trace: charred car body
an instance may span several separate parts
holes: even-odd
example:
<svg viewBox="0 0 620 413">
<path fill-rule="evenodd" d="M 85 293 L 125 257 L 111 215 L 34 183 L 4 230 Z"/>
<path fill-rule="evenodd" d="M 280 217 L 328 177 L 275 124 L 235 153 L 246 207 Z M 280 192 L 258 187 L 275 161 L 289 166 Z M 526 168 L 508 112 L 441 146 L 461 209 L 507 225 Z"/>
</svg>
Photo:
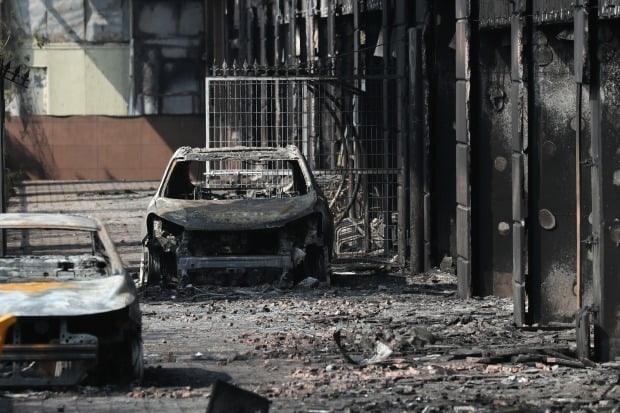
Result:
<svg viewBox="0 0 620 413">
<path fill-rule="evenodd" d="M 149 205 L 143 225 L 143 255 L 140 280 L 148 285 L 163 282 L 204 282 L 206 277 L 237 278 L 242 280 L 246 277 L 269 280 L 278 279 L 292 280 L 310 276 L 329 282 L 332 249 L 333 223 L 325 198 L 317 186 L 303 156 L 294 145 L 283 148 L 254 148 L 242 147 L 220 148 L 179 148 L 169 162 L 158 190 Z"/>
<path fill-rule="evenodd" d="M 127 273 L 104 226 L 96 219 L 84 217 L 56 214 L 0 213 L 0 228 L 4 233 L 7 241 L 4 255 L 0 257 L 0 314 L 12 314 L 17 321 L 8 329 L 0 365 L 0 386 L 33 386 L 74 385 L 86 379 L 95 383 L 108 382 L 126 382 L 143 377 L 143 363 L 140 312 L 134 283 Z"/>
</svg>

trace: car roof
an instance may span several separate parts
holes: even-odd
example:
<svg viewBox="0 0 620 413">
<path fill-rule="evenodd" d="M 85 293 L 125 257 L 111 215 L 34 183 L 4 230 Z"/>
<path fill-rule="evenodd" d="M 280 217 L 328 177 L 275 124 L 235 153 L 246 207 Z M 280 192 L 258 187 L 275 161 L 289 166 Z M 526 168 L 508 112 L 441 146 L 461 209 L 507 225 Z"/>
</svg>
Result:
<svg viewBox="0 0 620 413">
<path fill-rule="evenodd" d="M 101 226 L 97 219 L 88 217 L 53 213 L 0 213 L 0 228 L 16 228 L 14 229 L 27 228 L 54 229 L 69 229 L 89 231 L 98 231 Z"/>
</svg>

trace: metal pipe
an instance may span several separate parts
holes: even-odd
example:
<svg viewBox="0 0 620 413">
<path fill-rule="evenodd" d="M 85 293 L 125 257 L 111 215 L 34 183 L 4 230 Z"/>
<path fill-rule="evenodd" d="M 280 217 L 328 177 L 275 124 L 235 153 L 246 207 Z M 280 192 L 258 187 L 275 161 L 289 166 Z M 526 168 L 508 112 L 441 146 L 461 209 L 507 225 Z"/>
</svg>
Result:
<svg viewBox="0 0 620 413">
<path fill-rule="evenodd" d="M 211 124 L 210 119 L 210 80 L 205 78 L 205 137 L 205 147 L 209 149 L 211 140 L 210 129 Z"/>
<path fill-rule="evenodd" d="M 431 207 L 432 203 L 431 194 L 430 153 L 430 84 L 431 83 L 429 70 L 430 64 L 430 54 L 431 50 L 427 47 L 429 35 L 429 31 L 432 25 L 429 21 L 431 19 L 429 11 L 429 0 L 425 2 L 418 1 L 416 4 L 416 25 L 421 31 L 420 39 L 421 51 L 420 63 L 421 85 L 421 95 L 420 101 L 421 109 L 421 124 L 420 129 L 422 136 L 421 140 L 422 150 L 421 160 L 422 164 L 423 192 L 424 196 L 423 201 L 424 233 L 423 237 L 424 259 L 424 271 L 430 270 L 431 264 Z"/>
<path fill-rule="evenodd" d="M 328 4 L 327 29 L 327 62 L 329 70 L 329 76 L 334 76 L 335 62 L 335 1 L 329 1 Z M 330 147 L 329 151 L 330 157 L 330 163 L 329 167 L 332 169 L 336 169 L 337 159 L 336 138 L 332 133 L 330 141 Z M 331 116 L 327 116 L 327 121 L 326 128 L 330 133 L 333 128 L 333 123 L 331 120 Z M 334 96 L 335 91 L 331 82 L 328 88 L 330 96 Z"/>
<path fill-rule="evenodd" d="M 296 63 L 296 0 L 290 0 L 289 13 L 289 29 L 288 44 L 289 48 L 288 53 L 288 62 L 289 66 L 294 66 Z"/>
<path fill-rule="evenodd" d="M 245 62 L 252 63 L 248 61 L 248 35 L 247 30 L 248 10 L 246 4 L 248 0 L 239 0 L 239 6 L 238 4 L 239 14 L 239 32 L 238 57 L 240 61 L 239 63 L 242 64 Z"/>
<path fill-rule="evenodd" d="M 581 140 L 581 126 L 582 107 L 581 103 L 582 97 L 582 85 L 578 82 L 576 85 L 576 98 L 577 102 L 576 127 L 575 158 L 575 185 L 576 207 L 576 288 L 577 304 L 578 308 L 582 308 L 582 282 L 581 259 L 581 254 L 582 250 L 581 243 L 581 173 L 580 169 L 581 165 L 581 152 L 580 148 Z"/>
<path fill-rule="evenodd" d="M 360 22 L 360 9 L 359 2 L 353 1 L 353 62 L 354 88 L 359 89 L 360 83 L 359 79 L 360 75 Z M 359 98 L 358 94 L 354 94 L 352 98 L 352 133 L 345 134 L 344 139 L 345 142 L 356 133 L 359 126 Z M 358 186 L 353 184 L 354 180 L 360 179 L 353 174 L 349 174 L 349 180 L 348 195 L 350 200 L 354 201 L 353 199 L 356 194 L 356 189 Z M 367 231 L 365 239 L 370 243 L 370 233 L 368 215 L 367 213 L 364 214 L 365 220 L 364 227 Z M 358 215 L 355 206 L 355 202 L 350 202 L 347 208 L 350 214 L 354 217 Z M 358 144 L 354 142 L 349 153 L 355 154 L 358 148 Z M 354 164 L 355 169 L 360 165 Z M 345 167 L 350 168 L 350 166 Z"/>
<path fill-rule="evenodd" d="M 247 0 L 246 7 L 244 10 L 245 17 L 246 31 L 245 30 L 246 36 L 247 60 L 248 64 L 254 64 L 256 61 L 256 52 L 253 46 L 254 35 L 253 31 L 254 21 L 256 17 L 252 10 L 252 1 Z"/>
<path fill-rule="evenodd" d="M 406 262 L 407 236 L 407 227 L 408 222 L 407 209 L 408 201 L 406 196 L 408 181 L 405 171 L 407 170 L 408 163 L 405 119 L 405 109 L 407 94 L 407 80 L 405 75 L 407 58 L 406 53 L 406 8 L 405 0 L 397 0 L 396 5 L 394 26 L 396 34 L 397 86 L 397 103 L 396 107 L 397 115 L 397 128 L 396 141 L 397 163 L 398 174 L 397 177 L 397 190 L 398 230 L 397 235 L 399 263 L 403 266 Z"/>
<path fill-rule="evenodd" d="M 5 98 L 4 94 L 5 88 L 5 79 L 4 77 L 6 74 L 4 70 L 0 70 L 0 212 L 3 213 L 6 211 L 5 188 L 5 107 Z M 6 252 L 6 234 L 4 230 L 0 230 L 0 256 L 4 256 Z M 5 5 L 0 5 L 0 21 L 4 21 L 4 14 L 2 8 Z M 0 32 L 0 40 L 4 42 L 4 37 Z"/>
<path fill-rule="evenodd" d="M 382 110 L 383 120 L 382 124 L 383 132 L 383 168 L 390 168 L 390 147 L 389 142 L 390 138 L 389 123 L 390 104 L 389 99 L 389 80 L 384 77 L 382 84 Z M 389 0 L 382 0 L 382 35 L 383 43 L 382 47 L 383 61 L 383 74 L 387 76 L 389 74 L 390 44 L 389 19 Z M 383 185 L 383 220 L 385 228 L 384 231 L 384 254 L 390 251 L 390 207 L 390 184 L 386 176 Z"/>
<path fill-rule="evenodd" d="M 424 257 L 424 243 L 423 172 L 422 164 L 423 152 L 421 125 L 421 114 L 422 110 L 421 103 L 420 58 L 420 35 L 417 28 L 410 28 L 409 33 L 409 103 L 410 107 L 409 114 L 409 170 L 410 174 L 409 179 L 410 189 L 409 194 L 410 200 L 410 269 L 412 273 L 419 273 L 423 271 Z"/>
<path fill-rule="evenodd" d="M 134 8 L 133 0 L 130 0 L 128 8 L 129 19 L 129 34 L 130 38 L 129 43 L 129 53 L 128 70 L 129 74 L 128 101 L 128 114 L 131 115 L 137 114 L 135 112 L 135 75 L 134 71 L 135 49 L 134 26 L 133 20 L 134 16 L 133 12 Z"/>
<path fill-rule="evenodd" d="M 4 71 L 0 75 L 0 212 L 2 213 L 6 212 L 5 187 L 5 182 L 6 178 L 5 173 L 5 136 L 6 138 L 5 129 L 5 99 L 4 94 L 5 84 Z M 4 230 L 0 230 L 0 256 L 5 256 L 6 250 L 6 233 Z"/>
<path fill-rule="evenodd" d="M 279 65 L 280 41 L 279 34 L 281 14 L 280 16 L 279 0 L 272 0 L 272 21 L 273 37 L 272 41 L 273 47 L 273 53 L 272 57 L 273 61 L 273 66 L 276 67 Z"/>
</svg>

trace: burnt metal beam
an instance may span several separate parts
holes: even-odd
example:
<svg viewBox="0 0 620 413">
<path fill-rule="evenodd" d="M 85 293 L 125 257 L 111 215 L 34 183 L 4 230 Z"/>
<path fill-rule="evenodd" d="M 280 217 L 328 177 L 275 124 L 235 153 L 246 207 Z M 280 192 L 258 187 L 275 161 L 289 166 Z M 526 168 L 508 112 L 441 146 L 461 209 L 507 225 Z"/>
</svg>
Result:
<svg viewBox="0 0 620 413">
<path fill-rule="evenodd" d="M 523 138 L 524 118 L 527 108 L 527 102 L 524 96 L 525 91 L 523 58 L 525 41 L 524 30 L 526 15 L 526 9 L 525 0 L 513 2 L 513 9 L 511 19 L 511 74 L 512 86 L 510 99 L 512 103 L 512 154 L 511 158 L 512 166 L 512 219 L 513 253 L 513 303 L 514 307 L 513 318 L 515 325 L 525 325 L 525 301 L 526 233 L 525 181 L 524 167 L 527 162 Z"/>
<path fill-rule="evenodd" d="M 407 78 L 406 74 L 407 64 L 407 36 L 406 23 L 407 9 L 406 0 L 396 0 L 394 27 L 395 40 L 397 80 L 396 81 L 396 145 L 398 174 L 397 179 L 397 199 L 398 221 L 397 243 L 399 262 L 403 267 L 406 262 L 408 233 L 408 212 L 409 200 L 407 196 L 408 178 L 406 172 L 408 168 L 408 153 L 406 112 L 407 104 Z"/>
<path fill-rule="evenodd" d="M 390 142 L 392 138 L 392 132 L 390 126 L 391 101 L 390 100 L 390 82 L 388 78 L 390 71 L 390 64 L 392 45 L 392 32 L 390 24 L 390 4 L 389 0 L 382 0 L 382 23 L 381 30 L 383 43 L 382 47 L 383 67 L 382 94 L 382 107 L 383 167 L 390 167 Z M 391 249 L 393 240 L 390 234 L 390 229 L 392 222 L 390 211 L 392 209 L 390 203 L 392 189 L 389 181 L 384 176 L 384 181 L 382 187 L 383 212 L 384 232 L 383 237 L 384 251 L 388 251 Z M 359 6 L 354 6 L 355 14 L 359 14 Z"/>
<path fill-rule="evenodd" d="M 8 344 L 3 347 L 2 362 L 21 361 L 41 361 L 45 360 L 56 361 L 81 360 L 97 360 L 97 344 Z"/>
<path fill-rule="evenodd" d="M 335 9 L 336 5 L 334 1 L 329 1 L 327 7 L 328 7 L 327 24 L 326 33 L 327 31 L 327 54 L 328 76 L 335 76 L 336 51 L 335 36 Z M 336 154 L 337 152 L 337 136 L 330 137 L 329 146 L 329 151 L 330 155 L 329 162 L 329 168 L 334 169 L 336 168 L 337 158 Z M 327 117 L 325 121 L 326 123 L 326 130 L 331 130 L 333 123 L 332 117 Z M 330 84 L 328 87 L 328 92 L 331 96 L 335 96 L 335 90 L 334 86 Z"/>
<path fill-rule="evenodd" d="M 431 235 L 432 231 L 431 210 L 431 186 L 430 149 L 431 145 L 430 128 L 431 119 L 430 102 L 431 87 L 430 74 L 430 59 L 429 40 L 429 28 L 433 25 L 428 21 L 431 19 L 430 8 L 430 0 L 416 2 L 415 16 L 416 22 L 416 27 L 419 29 L 421 50 L 420 69 L 421 79 L 420 92 L 422 96 L 420 101 L 421 111 L 420 125 L 422 150 L 421 159 L 422 168 L 423 216 L 423 270 L 428 271 L 431 267 Z"/>
<path fill-rule="evenodd" d="M 528 155 L 528 199 L 529 203 L 528 222 L 529 261 L 527 282 L 528 312 L 532 323 L 569 322 L 578 309 L 575 291 L 576 281 L 577 252 L 575 247 L 577 215 L 576 192 L 578 185 L 576 181 L 575 148 L 575 129 L 579 127 L 581 120 L 577 120 L 577 97 L 575 91 L 575 80 L 571 73 L 573 65 L 574 51 L 573 44 L 559 25 L 532 24 L 531 58 L 528 74 L 528 94 L 531 100 L 528 135 L 529 146 Z"/>
<path fill-rule="evenodd" d="M 249 43 L 248 22 L 248 4 L 250 0 L 239 0 L 238 6 L 239 20 L 238 25 L 239 23 L 238 31 L 239 29 L 238 42 L 238 55 L 239 63 L 242 64 L 245 62 L 252 63 L 248 59 L 248 55 L 250 47 Z"/>
<path fill-rule="evenodd" d="M 0 75 L 0 213 L 6 212 L 6 190 L 5 185 L 6 181 L 5 172 L 5 139 L 6 141 L 5 125 L 6 105 L 4 93 L 5 87 L 5 81 L 4 76 Z M 0 256 L 5 256 L 6 252 L 6 234 L 5 230 L 0 230 Z"/>
<path fill-rule="evenodd" d="M 288 13 L 289 11 L 288 17 L 289 23 L 288 27 L 287 48 L 287 53 L 288 55 L 287 62 L 289 66 L 295 66 L 297 63 L 297 55 L 296 40 L 297 38 L 296 33 L 297 29 L 296 25 L 297 19 L 297 0 L 288 0 Z"/>
<path fill-rule="evenodd" d="M 612 9 L 600 8 L 601 2 L 590 1 L 588 24 L 592 39 L 589 44 L 590 50 L 587 55 L 591 62 L 590 101 L 592 113 L 592 123 L 591 158 L 587 163 L 591 171 L 592 197 L 592 232 L 590 237 L 584 241 L 592 247 L 593 265 L 593 296 L 594 354 L 597 360 L 604 361 L 614 360 L 620 358 L 620 321 L 618 317 L 620 306 L 620 278 L 617 273 L 620 266 L 620 195 L 618 189 L 618 165 L 620 161 L 620 136 L 618 136 L 620 111 L 615 103 L 620 96 L 618 85 L 620 81 L 620 64 L 614 44 L 620 40 L 620 27 L 616 20 L 606 20 L 612 15 Z"/>
<path fill-rule="evenodd" d="M 272 0 L 271 3 L 272 10 L 271 17 L 272 33 L 272 37 L 271 41 L 273 46 L 271 59 L 272 61 L 272 66 L 277 67 L 280 63 L 280 36 L 279 38 L 280 30 L 280 26 L 282 17 L 280 13 L 279 0 Z"/>
<path fill-rule="evenodd" d="M 582 122 L 583 115 L 582 110 L 582 92 L 584 87 L 583 82 L 584 78 L 583 73 L 586 60 L 587 48 L 586 49 L 587 41 L 586 10 L 582 0 L 578 0 L 575 5 L 573 22 L 574 24 L 574 75 L 576 86 L 576 113 L 575 120 L 576 124 L 575 131 L 575 191 L 576 213 L 576 235 L 575 239 L 576 251 L 576 297 L 578 310 L 582 309 L 582 291 L 583 287 L 582 272 L 582 223 L 581 200 L 581 168 Z"/>
<path fill-rule="evenodd" d="M 410 239 L 410 265 L 412 274 L 424 271 L 424 198 L 423 153 L 422 115 L 423 117 L 421 66 L 422 53 L 421 48 L 421 30 L 417 28 L 410 28 L 409 33 L 409 135 L 409 148 L 408 153 L 409 171 Z"/>
<path fill-rule="evenodd" d="M 512 257 L 513 253 L 512 232 L 512 180 L 510 163 L 512 158 L 512 137 L 511 130 L 513 105 L 520 100 L 510 98 L 514 84 L 511 75 L 511 51 L 508 47 L 511 32 L 508 27 L 501 26 L 493 30 L 479 26 L 472 33 L 472 63 L 472 97 L 472 117 L 471 135 L 476 137 L 471 142 L 471 168 L 472 226 L 471 230 L 472 246 L 473 294 L 480 296 L 492 295 L 510 297 L 513 291 Z M 510 0 L 494 0 L 479 2 L 479 20 L 488 19 L 502 21 L 511 21 Z"/>
<path fill-rule="evenodd" d="M 227 54 L 227 48 L 228 40 L 226 34 L 226 13 L 225 0 L 207 0 L 204 5 L 205 29 L 205 49 L 206 64 L 217 66 L 222 64 L 226 58 Z M 210 69 L 207 66 L 206 73 Z"/>
<path fill-rule="evenodd" d="M 456 7 L 456 142 L 456 185 L 457 189 L 456 226 L 458 296 L 469 299 L 472 295 L 471 234 L 471 201 L 470 166 L 470 100 L 471 78 L 470 58 L 471 40 L 471 2 L 467 0 L 456 0 Z"/>
</svg>

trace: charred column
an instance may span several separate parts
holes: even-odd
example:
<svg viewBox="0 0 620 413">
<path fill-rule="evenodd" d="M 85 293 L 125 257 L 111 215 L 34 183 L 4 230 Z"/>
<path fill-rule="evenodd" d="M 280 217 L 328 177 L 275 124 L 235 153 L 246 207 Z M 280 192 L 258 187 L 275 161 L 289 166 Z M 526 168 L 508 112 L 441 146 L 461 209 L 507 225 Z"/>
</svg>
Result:
<svg viewBox="0 0 620 413">
<path fill-rule="evenodd" d="M 6 180 L 5 171 L 5 104 L 4 89 L 5 87 L 4 70 L 0 70 L 0 214 L 6 212 L 6 190 L 5 186 Z M 0 256 L 4 256 L 6 252 L 6 235 L 5 230 L 0 230 Z M 2 62 L 0 59 L 0 69 L 2 68 Z"/>
<path fill-rule="evenodd" d="M 526 218 L 524 178 L 524 166 L 526 162 L 525 147 L 523 136 L 524 125 L 523 121 L 527 103 L 525 95 L 523 56 L 524 52 L 524 27 L 526 16 L 526 0 L 520 0 L 513 3 L 513 12 L 511 18 L 511 74 L 512 86 L 510 99 L 512 104 L 512 224 L 513 258 L 512 262 L 513 286 L 512 284 L 514 309 L 513 318 L 516 325 L 521 325 L 525 323 L 525 288 L 526 244 L 525 239 L 526 230 L 525 226 Z"/>
<path fill-rule="evenodd" d="M 407 213 L 408 201 L 406 194 L 406 189 L 408 185 L 408 177 L 405 173 L 408 169 L 407 147 L 406 134 L 407 129 L 405 117 L 405 110 L 407 106 L 407 82 L 406 75 L 407 53 L 406 19 L 407 13 L 405 0 L 397 0 L 395 13 L 396 15 L 394 24 L 395 30 L 396 59 L 397 69 L 397 103 L 397 120 L 396 143 L 398 175 L 397 179 L 398 219 L 398 254 L 401 265 L 406 263 L 408 215 Z"/>
<path fill-rule="evenodd" d="M 295 66 L 297 63 L 297 50 L 296 43 L 297 37 L 296 33 L 297 29 L 296 25 L 297 15 L 297 0 L 288 0 L 288 23 L 287 51 L 288 55 L 287 62 L 289 66 Z"/>
<path fill-rule="evenodd" d="M 327 56 L 328 76 L 334 76 L 336 56 L 335 39 L 335 9 L 336 5 L 334 1 L 328 1 L 327 10 L 327 26 L 326 30 L 327 42 Z M 336 168 L 337 157 L 336 154 L 336 137 L 332 136 L 329 140 L 329 165 L 325 166 L 332 170 Z M 333 126 L 333 122 L 332 118 L 328 116 L 325 120 L 325 128 L 327 131 L 331 131 Z M 331 83 L 327 88 L 329 96 L 335 96 L 335 88 Z"/>
<path fill-rule="evenodd" d="M 389 19 L 390 8 L 388 0 L 382 0 L 382 26 L 381 30 L 383 42 L 383 70 L 382 93 L 382 117 L 383 139 L 383 168 L 390 168 L 390 142 L 391 138 L 390 121 L 390 108 L 391 106 L 389 89 L 390 83 L 389 79 L 390 75 L 391 41 L 391 33 Z M 384 251 L 390 250 L 392 238 L 390 235 L 391 217 L 389 212 L 391 209 L 390 202 L 391 184 L 385 175 L 382 191 L 383 189 L 383 219 L 385 224 L 384 231 Z"/>
<path fill-rule="evenodd" d="M 620 177 L 620 109 L 618 105 L 620 98 L 620 62 L 616 45 L 620 39 L 620 0 L 592 3 L 589 12 L 594 15 L 590 20 L 594 26 L 589 32 L 598 40 L 588 57 L 593 61 L 591 93 L 592 117 L 592 157 L 587 164 L 591 164 L 592 200 L 592 236 L 585 241 L 592 245 L 593 255 L 594 277 L 593 289 L 596 314 L 594 322 L 595 352 L 596 358 L 602 361 L 617 359 L 620 355 L 620 300 L 618 292 L 620 288 L 620 279 L 618 275 L 620 267 Z"/>
<path fill-rule="evenodd" d="M 507 297 L 512 296 L 512 197 L 511 193 L 512 181 L 510 163 L 512 153 L 511 118 L 513 105 L 519 101 L 510 98 L 512 87 L 509 40 L 512 6 L 510 0 L 480 0 L 477 26 L 472 32 L 472 49 L 471 58 L 472 66 L 471 96 L 470 131 L 472 138 L 470 147 L 471 161 L 471 186 L 472 210 L 471 214 L 472 272 L 472 284 L 473 294 L 479 296 L 493 295 Z"/>
<path fill-rule="evenodd" d="M 470 298 L 472 294 L 471 237 L 471 200 L 470 177 L 470 90 L 471 72 L 470 67 L 471 5 L 469 0 L 456 0 L 456 7 L 456 142 L 456 208 L 457 260 L 458 293 L 461 298 Z"/>
<path fill-rule="evenodd" d="M 238 53 L 239 63 L 242 64 L 245 62 L 252 63 L 248 61 L 249 37 L 250 34 L 247 32 L 247 28 L 248 12 L 247 4 L 249 0 L 239 0 L 238 9 L 237 11 L 239 16 L 238 21 L 239 34 L 238 37 Z"/>
<path fill-rule="evenodd" d="M 571 322 L 577 309 L 576 282 L 577 252 L 575 246 L 577 235 L 576 194 L 577 190 L 575 156 L 575 132 L 582 127 L 582 118 L 577 113 L 577 100 L 573 72 L 574 46 L 572 36 L 567 36 L 566 25 L 572 22 L 574 7 L 572 0 L 563 0 L 551 2 L 532 1 L 532 24 L 531 58 L 528 82 L 528 94 L 530 101 L 528 137 L 528 225 L 527 232 L 529 247 L 527 286 L 528 314 L 534 323 Z M 583 118 L 590 116 L 584 112 Z"/>
<path fill-rule="evenodd" d="M 419 273 L 423 271 L 425 258 L 424 253 L 424 193 L 423 150 L 422 117 L 423 109 L 422 105 L 421 52 L 421 30 L 412 27 L 409 31 L 409 134 L 409 175 L 410 191 L 409 195 L 410 209 L 410 264 L 412 273 Z"/>
</svg>

